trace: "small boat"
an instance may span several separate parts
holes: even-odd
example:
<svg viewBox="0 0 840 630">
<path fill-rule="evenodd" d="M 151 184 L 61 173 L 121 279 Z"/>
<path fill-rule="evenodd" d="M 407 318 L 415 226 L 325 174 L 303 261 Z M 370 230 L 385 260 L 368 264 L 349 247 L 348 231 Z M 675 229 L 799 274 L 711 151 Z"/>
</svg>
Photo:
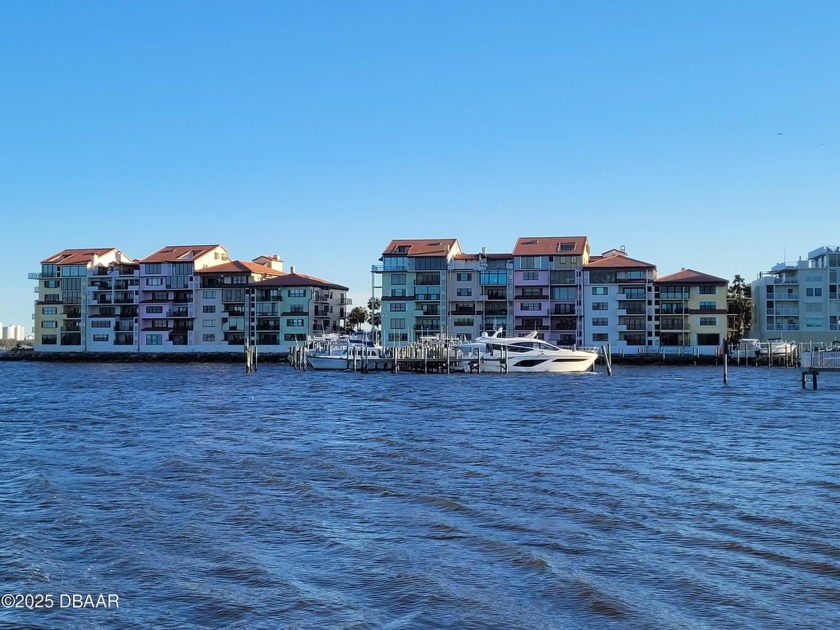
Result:
<svg viewBox="0 0 840 630">
<path fill-rule="evenodd" d="M 783 357 L 789 355 L 794 352 L 796 345 L 794 342 L 788 342 L 780 339 L 770 340 L 763 342 L 757 339 L 750 339 L 741 339 L 739 343 L 730 347 L 729 356 L 734 359 L 743 358 L 747 358 L 766 357 L 771 354 L 774 357 Z"/>
<path fill-rule="evenodd" d="M 374 344 L 368 333 L 354 333 L 349 336 L 345 336 L 314 344 L 306 353 L 306 362 L 315 370 L 357 370 L 361 371 L 384 370 L 391 369 L 391 360 L 385 353 L 382 347 Z"/>
<path fill-rule="evenodd" d="M 537 333 L 533 332 L 523 337 L 501 337 L 501 329 L 496 329 L 492 335 L 482 335 L 472 342 L 465 343 L 460 346 L 470 369 L 491 372 L 575 373 L 587 371 L 592 367 L 599 354 L 596 350 L 560 347 L 537 337 Z"/>
</svg>

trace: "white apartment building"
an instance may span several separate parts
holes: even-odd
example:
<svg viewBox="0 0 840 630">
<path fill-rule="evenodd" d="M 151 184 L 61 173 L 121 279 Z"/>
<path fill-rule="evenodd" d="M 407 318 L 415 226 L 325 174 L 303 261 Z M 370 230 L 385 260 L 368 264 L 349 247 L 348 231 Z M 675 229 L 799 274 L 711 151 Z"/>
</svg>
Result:
<svg viewBox="0 0 840 630">
<path fill-rule="evenodd" d="M 779 339 L 801 343 L 830 343 L 840 338 L 840 297 L 840 247 L 822 246 L 808 253 L 807 259 L 791 263 L 780 263 L 760 275 L 751 285 L 754 310 L 753 329 L 749 335 L 765 341 Z"/>
</svg>

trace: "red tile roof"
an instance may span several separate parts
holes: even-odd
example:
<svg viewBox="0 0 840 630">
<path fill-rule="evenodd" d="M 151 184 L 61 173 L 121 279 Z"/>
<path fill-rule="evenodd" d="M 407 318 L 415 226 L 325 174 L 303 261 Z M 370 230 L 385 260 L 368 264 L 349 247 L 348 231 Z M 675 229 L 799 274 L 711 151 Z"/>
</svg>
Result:
<svg viewBox="0 0 840 630">
<path fill-rule="evenodd" d="M 659 284 L 673 283 L 694 284 L 728 284 L 728 280 L 706 274 L 690 269 L 684 269 L 678 272 L 658 278 L 655 282 Z"/>
<path fill-rule="evenodd" d="M 400 240 L 392 240 L 386 248 L 382 255 L 387 255 L 404 254 L 410 256 L 447 256 L 454 246 L 458 249 L 456 253 L 460 253 L 460 248 L 457 239 L 404 239 Z"/>
<path fill-rule="evenodd" d="M 583 266 L 586 268 L 655 268 L 654 264 L 634 259 L 621 255 L 616 255 L 612 256 L 600 257 L 590 259 L 589 263 Z"/>
<path fill-rule="evenodd" d="M 114 247 L 109 248 L 65 249 L 48 258 L 41 261 L 42 264 L 68 264 L 81 265 L 90 263 L 95 256 L 102 256 L 113 251 L 119 251 Z"/>
<path fill-rule="evenodd" d="M 557 254 L 562 255 L 582 255 L 589 252 L 588 238 L 584 236 L 577 236 L 575 237 L 520 237 L 517 241 L 513 251 L 513 256 L 532 256 L 553 255 Z M 570 246 L 570 249 L 561 249 L 562 246 Z"/>
<path fill-rule="evenodd" d="M 215 245 L 195 245 L 173 246 L 165 246 L 149 256 L 139 261 L 141 263 L 170 262 L 175 262 L 190 261 L 213 250 L 221 245 Z"/>
<path fill-rule="evenodd" d="M 302 274 L 294 273 L 273 272 L 279 276 L 258 282 L 255 286 L 262 287 L 315 287 L 328 288 L 345 291 L 349 290 L 348 287 L 334 283 L 318 278 Z"/>
<path fill-rule="evenodd" d="M 283 273 L 267 266 L 247 261 L 243 261 L 235 260 L 205 268 L 195 271 L 196 274 L 240 273 L 250 273 L 268 275 L 280 275 Z"/>
</svg>

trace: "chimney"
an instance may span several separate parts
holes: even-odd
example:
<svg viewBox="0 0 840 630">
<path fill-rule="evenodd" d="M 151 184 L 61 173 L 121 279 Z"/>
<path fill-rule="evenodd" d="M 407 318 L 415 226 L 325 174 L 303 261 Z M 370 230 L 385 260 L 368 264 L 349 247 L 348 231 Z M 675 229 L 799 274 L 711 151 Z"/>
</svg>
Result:
<svg viewBox="0 0 840 630">
<path fill-rule="evenodd" d="M 297 271 L 296 270 L 295 266 L 290 266 L 290 270 L 289 273 L 293 274 Z"/>
</svg>

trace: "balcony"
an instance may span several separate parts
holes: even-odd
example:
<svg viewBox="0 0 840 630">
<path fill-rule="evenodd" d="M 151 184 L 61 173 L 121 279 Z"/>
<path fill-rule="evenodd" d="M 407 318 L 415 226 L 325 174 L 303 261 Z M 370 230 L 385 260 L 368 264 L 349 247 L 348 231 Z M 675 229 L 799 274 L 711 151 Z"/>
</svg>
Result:
<svg viewBox="0 0 840 630">
<path fill-rule="evenodd" d="M 449 315 L 476 315 L 476 308 L 468 308 L 460 307 L 462 308 L 457 308 L 453 310 L 450 310 Z"/>
</svg>

